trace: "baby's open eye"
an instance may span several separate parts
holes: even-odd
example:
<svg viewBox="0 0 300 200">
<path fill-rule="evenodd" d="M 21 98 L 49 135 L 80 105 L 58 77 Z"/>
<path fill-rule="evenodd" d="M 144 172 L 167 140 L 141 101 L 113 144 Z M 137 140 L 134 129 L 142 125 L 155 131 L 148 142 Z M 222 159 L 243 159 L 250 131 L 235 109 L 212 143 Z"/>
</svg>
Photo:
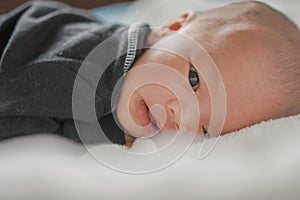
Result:
<svg viewBox="0 0 300 200">
<path fill-rule="evenodd" d="M 198 74 L 196 70 L 192 65 L 190 68 L 189 77 L 189 81 L 194 91 L 195 90 L 196 90 L 200 84 L 200 82 Z"/>
</svg>

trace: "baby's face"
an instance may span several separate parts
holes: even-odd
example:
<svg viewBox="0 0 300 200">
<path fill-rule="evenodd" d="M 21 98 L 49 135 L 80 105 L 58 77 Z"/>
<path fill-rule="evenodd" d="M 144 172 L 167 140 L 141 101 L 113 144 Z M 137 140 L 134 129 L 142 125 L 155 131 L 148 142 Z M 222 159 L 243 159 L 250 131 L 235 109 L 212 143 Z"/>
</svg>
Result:
<svg viewBox="0 0 300 200">
<path fill-rule="evenodd" d="M 276 37 L 277 26 L 280 26 L 283 17 L 265 5 L 253 2 L 235 4 L 203 13 L 189 13 L 181 16 L 173 22 L 165 26 L 174 31 L 164 32 L 153 32 L 148 41 L 157 45 L 170 45 L 175 48 L 182 49 L 186 55 L 193 54 L 194 49 L 183 41 L 178 40 L 178 36 L 175 32 L 182 34 L 198 42 L 209 54 L 214 61 L 223 79 L 226 95 L 226 116 L 222 134 L 228 133 L 259 122 L 276 117 L 277 105 L 272 101 L 277 96 L 270 83 L 269 67 L 272 63 L 273 50 Z M 139 88 L 131 95 L 129 90 L 131 82 L 127 80 L 139 79 L 138 75 L 130 71 L 124 83 L 118 107 L 118 117 L 126 132 L 134 137 L 149 136 L 140 132 L 129 122 L 130 118 L 137 125 L 144 127 L 151 123 L 151 119 L 155 117 L 157 127 L 162 130 L 178 130 L 181 125 L 182 115 L 179 99 L 165 86 L 150 83 Z M 148 49 L 134 65 L 134 69 L 160 64 L 179 73 L 196 96 L 201 115 L 198 125 L 198 133 L 203 136 L 203 128 L 208 129 L 211 119 L 211 99 L 207 85 L 198 68 L 195 72 L 193 60 L 187 60 L 175 54 L 155 49 Z M 188 91 L 187 86 L 182 84 L 179 80 L 169 81 L 171 86 Z M 164 82 L 165 75 L 158 70 L 154 76 L 156 80 L 160 79 Z M 167 112 L 163 113 L 154 109 L 151 117 L 149 111 L 154 104 Z"/>
</svg>

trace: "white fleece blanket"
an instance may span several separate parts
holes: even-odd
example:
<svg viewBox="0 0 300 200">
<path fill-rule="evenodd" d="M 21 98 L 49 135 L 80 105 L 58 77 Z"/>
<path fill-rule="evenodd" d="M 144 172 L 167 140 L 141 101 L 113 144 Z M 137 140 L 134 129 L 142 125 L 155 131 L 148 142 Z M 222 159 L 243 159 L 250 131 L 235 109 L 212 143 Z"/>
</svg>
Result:
<svg viewBox="0 0 300 200">
<path fill-rule="evenodd" d="M 197 153 L 200 145 L 195 144 L 172 166 L 154 173 L 138 175 L 123 174 L 110 169 L 96 162 L 82 147 L 61 138 L 49 135 L 43 135 L 20 138 L 0 143 L 0 199 L 61 199 L 65 200 L 100 199 L 170 199 L 174 200 L 178 199 L 233 200 L 251 200 L 255 199 L 264 200 L 298 200 L 300 196 L 300 153 L 300 116 L 286 118 L 262 123 L 222 137 L 210 155 L 203 160 L 197 160 Z M 148 148 L 138 142 L 136 148 Z"/>
</svg>

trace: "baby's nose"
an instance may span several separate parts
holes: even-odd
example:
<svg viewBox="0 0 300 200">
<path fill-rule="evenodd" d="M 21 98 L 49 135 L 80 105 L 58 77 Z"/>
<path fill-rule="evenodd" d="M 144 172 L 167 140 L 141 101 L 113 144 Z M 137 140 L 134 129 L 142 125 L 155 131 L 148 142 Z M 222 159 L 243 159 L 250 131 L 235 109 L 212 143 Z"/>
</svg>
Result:
<svg viewBox="0 0 300 200">
<path fill-rule="evenodd" d="M 179 102 L 175 99 L 172 99 L 167 102 L 166 108 L 168 115 L 167 125 L 168 129 L 173 129 L 177 130 L 179 129 L 180 121 L 180 115 L 181 113 L 180 106 Z"/>
</svg>

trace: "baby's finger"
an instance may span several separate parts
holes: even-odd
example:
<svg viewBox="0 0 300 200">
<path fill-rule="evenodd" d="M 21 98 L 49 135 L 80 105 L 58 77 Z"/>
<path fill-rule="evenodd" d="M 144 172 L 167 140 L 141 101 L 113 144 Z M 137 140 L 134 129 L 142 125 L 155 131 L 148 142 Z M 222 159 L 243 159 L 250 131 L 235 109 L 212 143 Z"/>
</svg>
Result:
<svg viewBox="0 0 300 200">
<path fill-rule="evenodd" d="M 130 146 L 131 148 L 136 138 L 126 133 L 124 133 L 125 139 L 125 145 L 130 148 Z"/>
</svg>

